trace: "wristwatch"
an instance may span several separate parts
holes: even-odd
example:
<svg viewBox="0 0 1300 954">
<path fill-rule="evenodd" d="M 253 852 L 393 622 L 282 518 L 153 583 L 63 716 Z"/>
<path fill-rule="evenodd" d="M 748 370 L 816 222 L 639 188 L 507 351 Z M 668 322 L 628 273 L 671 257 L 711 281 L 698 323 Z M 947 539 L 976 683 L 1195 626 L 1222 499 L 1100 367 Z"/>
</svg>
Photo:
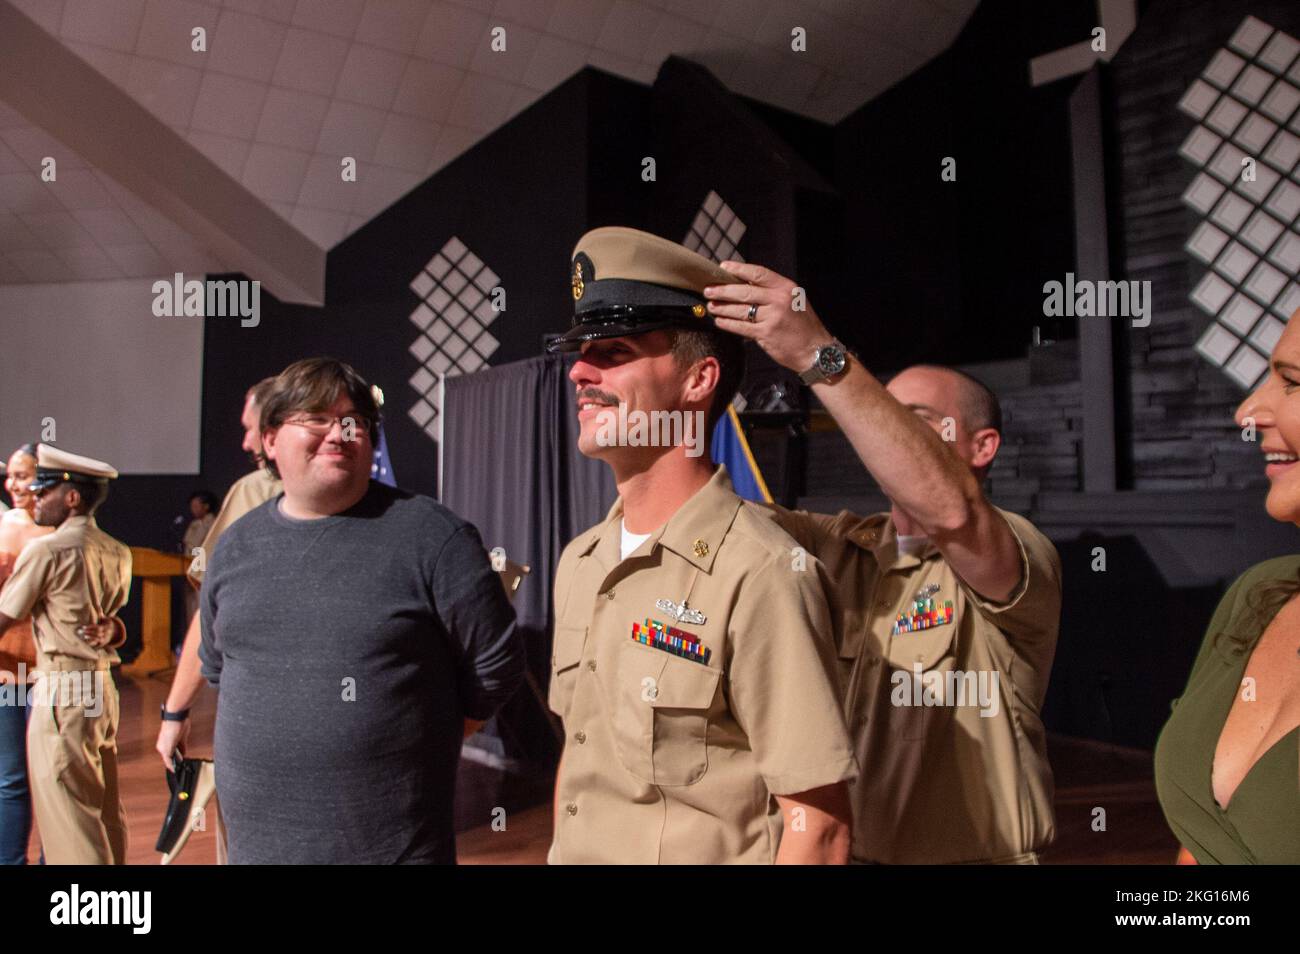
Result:
<svg viewBox="0 0 1300 954">
<path fill-rule="evenodd" d="M 819 348 L 815 351 L 811 367 L 799 374 L 801 381 L 808 385 L 833 378 L 845 370 L 847 362 L 847 352 L 843 345 L 835 339 L 832 342 Z"/>
<path fill-rule="evenodd" d="M 190 709 L 185 709 L 175 712 L 169 711 L 164 702 L 161 706 L 161 719 L 165 722 L 184 722 L 190 717 Z"/>
</svg>

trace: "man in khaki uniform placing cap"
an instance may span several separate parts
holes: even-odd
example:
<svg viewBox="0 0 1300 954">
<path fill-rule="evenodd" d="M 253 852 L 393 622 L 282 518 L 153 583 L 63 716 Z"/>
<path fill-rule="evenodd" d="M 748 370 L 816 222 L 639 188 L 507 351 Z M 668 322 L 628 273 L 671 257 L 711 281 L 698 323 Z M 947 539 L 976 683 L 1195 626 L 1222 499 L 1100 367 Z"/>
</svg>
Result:
<svg viewBox="0 0 1300 954">
<path fill-rule="evenodd" d="M 700 289 L 726 277 L 713 263 L 669 241 L 628 228 L 602 228 L 584 235 L 574 251 L 571 274 L 575 324 L 550 349 L 581 352 L 569 375 L 577 389 L 580 451 L 610 464 L 620 494 L 606 520 L 572 540 L 561 556 L 555 580 L 556 615 L 550 705 L 562 717 L 567 738 L 558 774 L 552 863 L 697 863 L 846 862 L 850 811 L 846 783 L 856 772 L 836 693 L 831 645 L 817 635 L 831 624 L 818 572 L 791 572 L 792 541 L 761 509 L 734 494 L 725 470 L 710 463 L 708 433 L 735 393 L 743 370 L 743 341 L 712 329 Z"/>
<path fill-rule="evenodd" d="M 884 387 L 830 335 L 812 310 L 792 309 L 793 282 L 758 266 L 724 262 L 732 277 L 705 290 L 718 326 L 756 340 L 775 361 L 800 374 L 836 420 L 893 506 L 890 512 L 867 517 L 773 511 L 780 524 L 820 560 L 836 583 L 832 595 L 846 712 L 862 772 L 854 788 L 854 860 L 881 863 L 1032 863 L 1054 836 L 1053 787 L 1040 713 L 1053 658 L 1060 617 L 1061 565 L 1053 545 L 1027 519 L 993 507 L 980 484 L 999 447 L 1001 422 L 996 397 L 977 381 L 950 369 L 922 365 L 904 370 Z"/>
<path fill-rule="evenodd" d="M 42 444 L 38 447 L 36 476 L 29 488 L 37 497 L 33 518 L 38 525 L 58 528 L 51 534 L 30 541 L 19 556 L 0 596 L 0 633 L 30 613 L 39 666 L 28 731 L 28 762 L 33 806 L 46 861 L 51 864 L 125 864 L 128 831 L 119 797 L 116 737 L 119 713 L 118 695 L 109 670 L 119 660 L 115 646 L 81 635 L 86 623 L 113 616 L 126 603 L 130 589 L 131 555 L 127 547 L 99 529 L 93 515 L 118 472 L 105 463 Z"/>
</svg>

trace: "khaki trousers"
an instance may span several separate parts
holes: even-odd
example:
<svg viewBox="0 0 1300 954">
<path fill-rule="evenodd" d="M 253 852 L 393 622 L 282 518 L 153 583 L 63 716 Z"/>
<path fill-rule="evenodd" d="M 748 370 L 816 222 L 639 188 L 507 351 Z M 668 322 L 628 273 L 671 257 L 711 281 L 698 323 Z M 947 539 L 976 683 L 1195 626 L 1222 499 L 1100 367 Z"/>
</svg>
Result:
<svg viewBox="0 0 1300 954">
<path fill-rule="evenodd" d="M 27 736 L 29 779 L 33 806 L 46 864 L 126 864 L 127 824 L 119 796 L 116 736 L 119 719 L 119 695 L 108 668 L 84 669 L 93 664 L 59 657 L 41 660 L 41 669 L 28 704 L 32 706 Z"/>
</svg>

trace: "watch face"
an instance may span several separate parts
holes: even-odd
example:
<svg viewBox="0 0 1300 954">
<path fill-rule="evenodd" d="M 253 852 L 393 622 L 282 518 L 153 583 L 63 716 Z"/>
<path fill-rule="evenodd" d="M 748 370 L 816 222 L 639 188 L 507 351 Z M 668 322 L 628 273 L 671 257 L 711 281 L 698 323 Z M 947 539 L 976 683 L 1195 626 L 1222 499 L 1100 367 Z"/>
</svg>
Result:
<svg viewBox="0 0 1300 954">
<path fill-rule="evenodd" d="M 817 364 L 820 371 L 828 377 L 838 374 L 844 369 L 846 362 L 845 352 L 840 348 L 835 346 L 826 346 L 818 351 Z"/>
</svg>

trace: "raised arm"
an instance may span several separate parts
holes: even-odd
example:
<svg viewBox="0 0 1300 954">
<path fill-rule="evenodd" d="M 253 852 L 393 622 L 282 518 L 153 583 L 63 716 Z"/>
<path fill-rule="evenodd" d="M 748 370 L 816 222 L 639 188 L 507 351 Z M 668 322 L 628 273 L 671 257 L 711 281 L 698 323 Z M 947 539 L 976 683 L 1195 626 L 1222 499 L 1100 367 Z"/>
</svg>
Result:
<svg viewBox="0 0 1300 954">
<path fill-rule="evenodd" d="M 893 397 L 860 361 L 850 359 L 846 371 L 832 380 L 814 383 L 813 391 L 839 425 L 862 462 L 894 505 L 904 511 L 924 530 L 959 576 L 979 594 L 998 603 L 1011 597 L 1021 579 L 1022 561 L 1014 535 L 989 502 L 971 468 L 946 446 L 937 431 Z M 835 340 L 810 306 L 797 312 L 793 307 L 795 283 L 761 266 L 727 262 L 723 266 L 747 283 L 705 288 L 718 328 L 755 340 L 773 360 L 792 371 L 803 372 L 811 366 L 815 350 Z M 757 306 L 753 322 L 747 319 L 751 306 Z"/>
</svg>

